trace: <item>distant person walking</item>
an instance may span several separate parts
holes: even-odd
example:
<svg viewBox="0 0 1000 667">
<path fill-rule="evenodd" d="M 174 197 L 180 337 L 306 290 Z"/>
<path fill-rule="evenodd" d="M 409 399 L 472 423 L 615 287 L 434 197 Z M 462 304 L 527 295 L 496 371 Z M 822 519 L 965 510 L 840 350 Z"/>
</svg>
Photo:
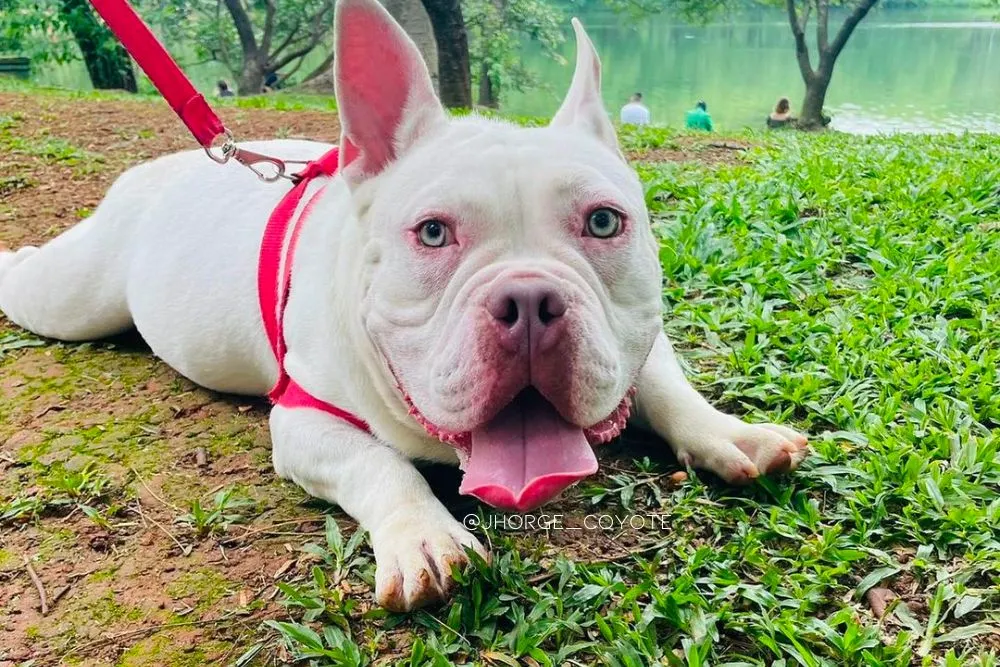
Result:
<svg viewBox="0 0 1000 667">
<path fill-rule="evenodd" d="M 227 81 L 220 79 L 217 83 L 217 93 L 219 97 L 230 97 L 234 96 L 234 92 L 230 89 Z"/>
<path fill-rule="evenodd" d="M 703 131 L 712 132 L 714 128 L 711 117 L 707 110 L 707 104 L 703 101 L 699 101 L 693 109 L 687 112 L 685 125 L 687 129 L 699 130 Z"/>
<path fill-rule="evenodd" d="M 622 124 L 639 125 L 648 125 L 650 122 L 650 112 L 648 108 L 642 104 L 642 93 L 636 92 L 631 97 L 628 103 L 621 108 L 620 115 L 620 120 Z"/>
<path fill-rule="evenodd" d="M 788 98 L 782 97 L 778 101 L 775 107 L 766 120 L 766 124 L 769 129 L 779 129 L 789 127 L 795 120 L 792 115 L 790 109 L 790 104 Z"/>
</svg>

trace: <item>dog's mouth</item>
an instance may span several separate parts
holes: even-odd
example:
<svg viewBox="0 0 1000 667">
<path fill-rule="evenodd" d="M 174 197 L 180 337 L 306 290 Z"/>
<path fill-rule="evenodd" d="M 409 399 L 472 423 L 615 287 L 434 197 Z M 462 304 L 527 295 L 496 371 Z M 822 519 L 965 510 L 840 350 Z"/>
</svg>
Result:
<svg viewBox="0 0 1000 667">
<path fill-rule="evenodd" d="M 493 417 L 471 431 L 457 432 L 443 430 L 425 418 L 405 391 L 400 387 L 411 416 L 432 436 L 456 447 L 464 474 L 459 493 L 473 496 L 499 509 L 526 513 L 544 504 L 573 484 L 595 473 L 598 465 L 592 446 L 613 440 L 623 429 L 629 417 L 633 387 L 609 416 L 589 428 L 581 428 L 565 420 L 551 403 L 529 385 Z"/>
</svg>

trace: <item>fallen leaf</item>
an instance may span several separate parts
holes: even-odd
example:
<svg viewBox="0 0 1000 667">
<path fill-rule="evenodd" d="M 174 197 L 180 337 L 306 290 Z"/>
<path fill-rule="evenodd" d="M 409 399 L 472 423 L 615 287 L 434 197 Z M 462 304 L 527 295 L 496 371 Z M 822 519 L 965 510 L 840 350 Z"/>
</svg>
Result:
<svg viewBox="0 0 1000 667">
<path fill-rule="evenodd" d="M 278 569 L 273 576 L 274 579 L 278 579 L 288 572 L 297 561 L 297 559 L 289 559 L 282 564 Z"/>
<path fill-rule="evenodd" d="M 891 589 L 875 587 L 868 590 L 866 594 L 866 599 L 874 615 L 880 619 L 883 617 L 888 606 L 897 596 Z"/>
</svg>

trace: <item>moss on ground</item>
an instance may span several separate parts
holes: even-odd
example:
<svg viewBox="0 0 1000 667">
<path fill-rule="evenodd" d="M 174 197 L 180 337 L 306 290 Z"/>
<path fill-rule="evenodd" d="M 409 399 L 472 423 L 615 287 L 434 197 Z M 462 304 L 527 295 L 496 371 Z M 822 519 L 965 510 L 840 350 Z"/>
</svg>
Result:
<svg viewBox="0 0 1000 667">
<path fill-rule="evenodd" d="M 214 641 L 198 642 L 196 646 L 188 643 L 179 646 L 174 635 L 163 633 L 139 641 L 122 655 L 115 664 L 116 667 L 201 667 L 211 663 L 210 658 L 226 654 L 229 648 L 224 642 Z"/>
</svg>

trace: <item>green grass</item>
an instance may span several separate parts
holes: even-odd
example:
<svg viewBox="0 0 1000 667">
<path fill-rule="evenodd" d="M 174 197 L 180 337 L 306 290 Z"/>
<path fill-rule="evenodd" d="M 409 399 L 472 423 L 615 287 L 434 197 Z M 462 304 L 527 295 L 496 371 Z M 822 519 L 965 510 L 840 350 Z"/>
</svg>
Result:
<svg viewBox="0 0 1000 667">
<path fill-rule="evenodd" d="M 753 419 L 791 423 L 811 433 L 815 452 L 796 475 L 739 491 L 697 474 L 673 490 L 659 476 L 671 466 L 646 462 L 582 493 L 599 513 L 659 515 L 668 529 L 642 531 L 633 556 L 598 563 L 570 562 L 537 533 L 492 532 L 495 561 L 464 574 L 457 597 L 443 609 L 404 616 L 360 612 L 330 595 L 323 579 L 284 588 L 290 619 L 274 626 L 294 656 L 316 665 L 362 665 L 382 656 L 392 640 L 408 665 L 488 664 L 717 665 L 819 666 L 994 665 L 1000 619 L 1000 306 L 1000 138 L 978 136 L 857 138 L 829 134 L 772 136 L 741 165 L 714 169 L 694 164 L 641 165 L 665 271 L 665 324 L 699 386 L 718 404 Z M 876 586 L 899 589 L 910 604 L 891 603 L 880 621 L 870 610 L 864 593 Z M 637 138 L 644 145 L 661 145 L 673 135 L 667 130 Z"/>
<path fill-rule="evenodd" d="M 269 109 L 291 111 L 316 110 L 325 111 L 335 111 L 337 107 L 333 96 L 289 91 L 279 91 L 271 94 L 226 98 L 212 97 L 209 101 L 213 107 L 252 109 Z M 78 100 L 102 100 L 107 101 L 162 100 L 161 95 L 145 80 L 138 95 L 121 91 L 91 90 L 85 91 L 43 86 L 11 77 L 0 76 L 0 92 L 25 93 L 36 95 L 49 95 Z"/>
<path fill-rule="evenodd" d="M 0 115 L 0 147 L 5 155 L 16 157 L 22 155 L 40 158 L 46 163 L 94 169 L 95 163 L 103 162 L 103 156 L 82 149 L 61 138 L 51 137 L 45 134 L 29 137 L 21 136 L 18 132 L 18 124 L 25 119 L 21 116 L 16 114 L 12 116 Z M 0 195 L 27 187 L 31 184 L 30 179 L 16 175 L 0 177 Z"/>
</svg>

